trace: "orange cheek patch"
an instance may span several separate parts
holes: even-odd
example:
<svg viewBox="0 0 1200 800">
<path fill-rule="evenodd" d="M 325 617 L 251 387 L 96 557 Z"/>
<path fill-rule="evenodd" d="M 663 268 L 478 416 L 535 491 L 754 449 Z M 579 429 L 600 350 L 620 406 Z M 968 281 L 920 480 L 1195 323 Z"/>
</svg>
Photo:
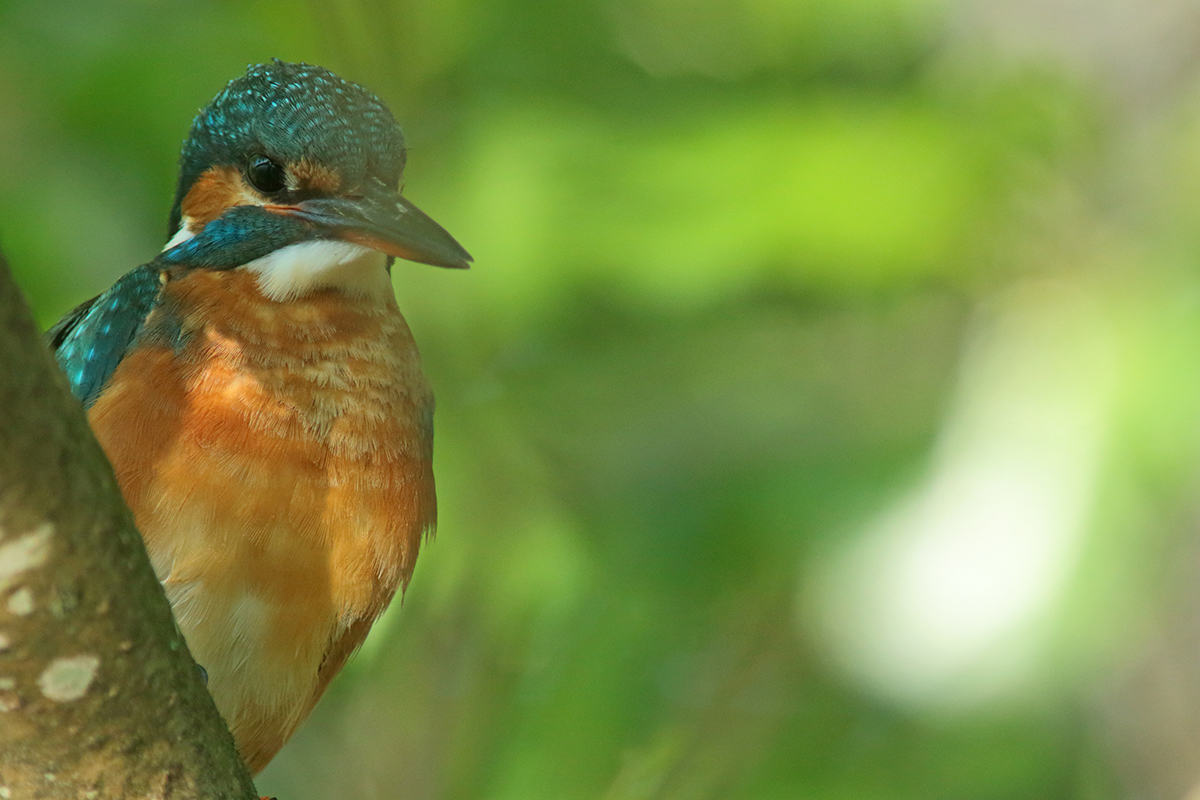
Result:
<svg viewBox="0 0 1200 800">
<path fill-rule="evenodd" d="M 336 194 L 341 188 L 341 179 L 337 173 L 327 167 L 307 159 L 303 159 L 291 166 L 289 170 L 296 180 L 300 187 L 324 194 Z"/>
<path fill-rule="evenodd" d="M 190 219 L 197 232 L 210 222 L 219 217 L 231 206 L 247 204 L 248 201 L 240 173 L 231 166 L 211 167 L 199 177 L 181 203 L 183 215 Z"/>
</svg>

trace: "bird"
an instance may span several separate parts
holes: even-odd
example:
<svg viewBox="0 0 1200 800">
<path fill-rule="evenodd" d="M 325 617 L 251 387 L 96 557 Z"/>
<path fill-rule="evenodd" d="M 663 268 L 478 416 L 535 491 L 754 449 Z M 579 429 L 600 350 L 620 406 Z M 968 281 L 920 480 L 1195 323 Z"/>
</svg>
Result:
<svg viewBox="0 0 1200 800">
<path fill-rule="evenodd" d="M 396 258 L 447 268 L 467 268 L 473 259 L 452 236 L 399 193 L 407 155 L 403 133 L 386 105 L 374 93 L 319 66 L 277 60 L 248 67 L 196 115 L 180 155 L 180 171 L 164 250 L 67 314 L 45 336 L 112 467 L 183 636 L 248 768 L 257 775 L 292 736 L 397 592 L 408 585 L 420 548 L 437 524 L 432 449 L 434 399 L 413 337 L 396 301 L 389 273 Z"/>
</svg>

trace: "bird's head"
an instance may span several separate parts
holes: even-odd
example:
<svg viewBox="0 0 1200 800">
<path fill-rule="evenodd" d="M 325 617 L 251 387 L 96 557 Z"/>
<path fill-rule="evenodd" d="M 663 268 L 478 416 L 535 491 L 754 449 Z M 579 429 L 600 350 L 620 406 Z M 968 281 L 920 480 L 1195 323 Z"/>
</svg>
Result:
<svg viewBox="0 0 1200 800">
<path fill-rule="evenodd" d="M 280 300 L 329 285 L 352 289 L 378 284 L 394 257 L 445 267 L 466 268 L 472 258 L 445 230 L 398 193 L 406 158 L 402 131 L 385 105 L 371 92 L 320 67 L 275 61 L 250 67 L 246 74 L 230 82 L 196 118 L 181 155 L 181 174 L 171 215 L 171 240 L 157 260 L 165 267 L 225 270 L 245 267 L 258 272 L 263 292 Z"/>
</svg>

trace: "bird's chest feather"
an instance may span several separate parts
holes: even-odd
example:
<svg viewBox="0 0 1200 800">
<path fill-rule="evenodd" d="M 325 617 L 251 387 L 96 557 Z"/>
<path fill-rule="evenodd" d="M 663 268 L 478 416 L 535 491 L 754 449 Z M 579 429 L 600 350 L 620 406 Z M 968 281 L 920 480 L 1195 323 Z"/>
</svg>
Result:
<svg viewBox="0 0 1200 800">
<path fill-rule="evenodd" d="M 317 675 L 330 653 L 350 650 L 357 642 L 338 642 L 352 629 L 357 638 L 411 574 L 422 535 L 432 530 L 435 514 L 431 460 L 431 399 L 412 337 L 391 295 L 354 299 L 330 290 L 281 304 L 262 297 L 249 274 L 205 271 L 166 284 L 163 300 L 88 416 L 109 457 L 194 656 L 210 675 L 210 690 L 231 727 L 288 724 L 275 718 L 295 714 L 297 724 L 329 678 Z"/>
</svg>

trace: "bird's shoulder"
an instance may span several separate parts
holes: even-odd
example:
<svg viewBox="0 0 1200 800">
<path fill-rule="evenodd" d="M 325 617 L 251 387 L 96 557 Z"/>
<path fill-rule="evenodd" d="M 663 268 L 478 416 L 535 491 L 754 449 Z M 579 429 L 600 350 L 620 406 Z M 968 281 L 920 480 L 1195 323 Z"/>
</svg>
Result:
<svg viewBox="0 0 1200 800">
<path fill-rule="evenodd" d="M 150 265 L 143 265 L 126 274 L 105 292 L 75 307 L 46 332 L 45 338 L 68 381 L 71 392 L 88 408 L 92 405 L 142 329 L 160 294 L 161 284 L 159 270 Z"/>
</svg>

